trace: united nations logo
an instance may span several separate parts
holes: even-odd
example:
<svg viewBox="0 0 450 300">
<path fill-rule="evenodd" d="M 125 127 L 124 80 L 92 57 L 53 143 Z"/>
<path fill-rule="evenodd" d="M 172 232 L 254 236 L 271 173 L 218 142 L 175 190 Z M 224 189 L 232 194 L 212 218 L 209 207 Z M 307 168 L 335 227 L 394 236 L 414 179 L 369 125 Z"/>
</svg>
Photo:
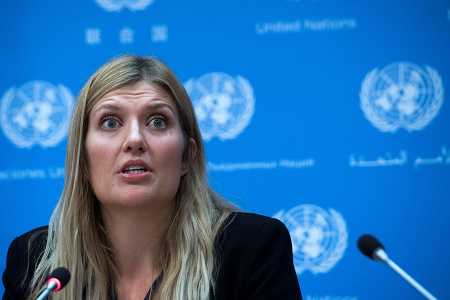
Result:
<svg viewBox="0 0 450 300">
<path fill-rule="evenodd" d="M 66 87 L 59 85 L 56 87 L 47 82 L 41 81 L 31 81 L 19 88 L 11 87 L 3 96 L 0 110 L 1 124 L 4 133 L 17 147 L 24 148 L 29 148 L 36 144 L 46 147 L 55 146 L 65 137 L 74 100 L 72 95 Z"/>
<path fill-rule="evenodd" d="M 403 128 L 408 131 L 419 130 L 423 128 L 435 117 L 443 103 L 443 88 L 442 81 L 439 75 L 435 70 L 428 66 L 421 68 L 415 64 L 399 62 L 389 65 L 381 70 L 375 69 L 368 73 L 363 82 L 360 94 L 361 107 L 367 119 L 377 128 L 383 132 L 396 132 L 399 128 Z"/>
<path fill-rule="evenodd" d="M 143 10 L 153 2 L 153 0 L 95 0 L 99 6 L 100 6 L 104 9 L 109 12 L 116 12 L 120 11 L 124 8 L 128 8 L 131 11 L 136 11 Z"/>
<path fill-rule="evenodd" d="M 240 76 L 234 78 L 227 74 L 221 73 L 208 73 L 197 79 L 191 79 L 184 85 L 192 100 L 204 141 L 208 141 L 217 136 L 221 140 L 232 139 L 239 135 L 246 127 L 249 123 L 254 112 L 254 101 L 253 90 L 248 80 Z"/>
<path fill-rule="evenodd" d="M 295 269 L 299 276 L 303 271 L 309 270 L 313 273 L 324 273 L 329 271 L 342 257 L 347 246 L 347 240 L 348 236 L 345 222 L 343 218 L 337 211 L 330 209 L 328 212 L 317 206 L 305 204 L 306 205 L 299 205 L 286 212 L 283 210 L 278 212 L 274 217 L 282 221 L 287 227 L 291 236 Z"/>
</svg>

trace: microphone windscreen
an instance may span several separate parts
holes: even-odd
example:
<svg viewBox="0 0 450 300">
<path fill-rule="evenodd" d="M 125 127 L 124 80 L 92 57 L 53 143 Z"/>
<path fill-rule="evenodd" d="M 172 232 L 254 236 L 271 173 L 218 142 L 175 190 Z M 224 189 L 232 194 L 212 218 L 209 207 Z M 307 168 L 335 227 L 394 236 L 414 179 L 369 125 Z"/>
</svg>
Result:
<svg viewBox="0 0 450 300">
<path fill-rule="evenodd" d="M 372 259 L 374 259 L 374 253 L 377 249 L 381 249 L 380 248 L 384 250 L 384 246 L 373 236 L 368 234 L 363 234 L 358 240 L 357 245 L 360 251 L 365 255 Z"/>
<path fill-rule="evenodd" d="M 55 278 L 59 280 L 61 284 L 60 290 L 61 289 L 69 282 L 70 278 L 70 273 L 67 269 L 63 267 L 59 267 L 49 274 L 48 278 Z"/>
</svg>

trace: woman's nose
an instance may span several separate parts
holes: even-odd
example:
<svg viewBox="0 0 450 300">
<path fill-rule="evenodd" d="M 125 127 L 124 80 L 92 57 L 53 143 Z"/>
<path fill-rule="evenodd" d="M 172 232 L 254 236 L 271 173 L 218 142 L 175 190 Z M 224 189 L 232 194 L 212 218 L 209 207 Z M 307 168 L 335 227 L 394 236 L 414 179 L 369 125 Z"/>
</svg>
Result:
<svg viewBox="0 0 450 300">
<path fill-rule="evenodd" d="M 125 135 L 124 149 L 125 151 L 138 152 L 145 152 L 146 144 L 145 146 L 145 141 L 138 121 L 134 119 L 131 123 L 130 121 L 127 131 L 125 132 L 126 136 Z"/>
</svg>

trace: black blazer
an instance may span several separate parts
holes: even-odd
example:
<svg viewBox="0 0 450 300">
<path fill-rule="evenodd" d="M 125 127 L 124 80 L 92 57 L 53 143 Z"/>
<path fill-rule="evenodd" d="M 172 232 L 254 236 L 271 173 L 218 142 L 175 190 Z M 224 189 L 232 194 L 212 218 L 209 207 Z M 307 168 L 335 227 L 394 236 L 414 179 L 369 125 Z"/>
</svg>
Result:
<svg viewBox="0 0 450 300">
<path fill-rule="evenodd" d="M 289 233 L 284 224 L 275 219 L 255 214 L 237 212 L 230 215 L 226 221 L 223 229 L 216 239 L 215 243 L 218 260 L 218 268 L 215 293 L 211 298 L 215 300 L 252 299 L 288 299 L 297 300 L 302 298 L 297 278 L 293 264 L 292 248 Z M 10 246 L 8 252 L 6 269 L 3 274 L 3 282 L 5 289 L 3 300 L 24 300 L 28 294 L 28 287 L 39 256 L 44 249 L 47 235 L 47 227 L 41 227 L 22 235 L 15 239 Z"/>
</svg>

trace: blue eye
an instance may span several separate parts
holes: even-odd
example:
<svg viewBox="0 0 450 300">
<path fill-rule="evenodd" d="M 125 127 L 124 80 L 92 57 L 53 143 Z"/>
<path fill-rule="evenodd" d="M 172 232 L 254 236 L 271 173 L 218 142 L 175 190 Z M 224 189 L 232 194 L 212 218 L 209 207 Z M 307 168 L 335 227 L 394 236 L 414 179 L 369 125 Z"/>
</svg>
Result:
<svg viewBox="0 0 450 300">
<path fill-rule="evenodd" d="M 157 116 L 159 117 L 155 117 L 150 120 L 149 123 L 151 126 L 157 129 L 163 129 L 167 127 L 167 125 L 165 119 L 163 117 Z"/>
<path fill-rule="evenodd" d="M 115 129 L 119 127 L 120 125 L 119 121 L 115 118 L 111 117 L 106 117 L 108 118 L 103 119 L 101 123 L 101 127 L 107 129 Z"/>
</svg>

